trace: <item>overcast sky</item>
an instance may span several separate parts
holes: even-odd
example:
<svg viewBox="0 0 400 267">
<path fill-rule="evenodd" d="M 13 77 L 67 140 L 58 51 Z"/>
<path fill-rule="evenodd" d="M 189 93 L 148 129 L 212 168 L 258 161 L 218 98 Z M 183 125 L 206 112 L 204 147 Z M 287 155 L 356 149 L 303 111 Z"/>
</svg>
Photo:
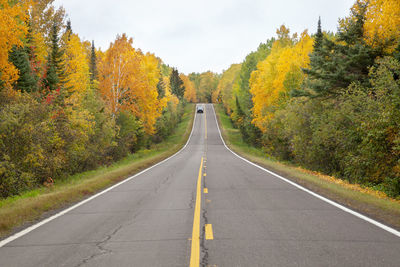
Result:
<svg viewBox="0 0 400 267">
<path fill-rule="evenodd" d="M 260 43 L 275 35 L 276 30 L 281 24 L 285 24 L 293 32 L 301 32 L 307 28 L 311 34 L 316 31 L 318 16 L 321 16 L 323 29 L 336 32 L 338 18 L 348 16 L 350 7 L 355 0 L 206 0 L 62 0 L 56 0 L 54 4 L 64 6 L 72 23 L 72 29 L 84 39 L 95 41 L 96 46 L 100 46 L 104 50 L 108 49 L 110 42 L 114 41 L 117 34 L 125 33 L 134 39 L 134 46 L 145 52 L 149 51 L 162 58 L 165 63 L 178 68 L 180 72 L 187 73 L 208 71 L 220 72 L 234 63 L 240 63 L 248 53 L 256 49 Z"/>
</svg>

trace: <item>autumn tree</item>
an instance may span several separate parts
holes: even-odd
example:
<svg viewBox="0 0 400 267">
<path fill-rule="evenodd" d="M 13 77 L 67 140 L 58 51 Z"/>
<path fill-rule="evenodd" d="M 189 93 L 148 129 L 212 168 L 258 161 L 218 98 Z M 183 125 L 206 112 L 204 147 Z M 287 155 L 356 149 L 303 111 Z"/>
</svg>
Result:
<svg viewBox="0 0 400 267">
<path fill-rule="evenodd" d="M 185 89 L 184 96 L 184 97 L 186 100 L 187 101 L 193 103 L 197 102 L 196 91 L 196 90 L 192 81 L 187 76 L 182 73 L 179 75 L 183 83 L 183 85 Z"/>
<path fill-rule="evenodd" d="M 158 98 L 157 87 L 159 80 L 160 71 L 158 68 L 158 60 L 154 55 L 150 54 L 143 55 L 140 51 L 136 51 L 132 46 L 133 41 L 131 37 L 129 40 L 125 34 L 118 36 L 114 43 L 111 43 L 109 48 L 106 52 L 99 68 L 99 89 L 115 118 L 121 110 L 127 110 L 131 112 L 143 122 L 146 133 L 151 134 L 154 132 L 154 125 L 157 119 L 160 115 L 163 107 Z"/>
<path fill-rule="evenodd" d="M 365 15 L 365 21 L 363 26 L 364 32 L 364 38 L 367 44 L 373 47 L 380 47 L 387 53 L 392 53 L 400 44 L 400 5 L 398 0 L 369 0 Z"/>
<path fill-rule="evenodd" d="M 68 91 L 72 102 L 77 104 L 81 100 L 90 83 L 90 79 L 89 66 L 87 60 L 87 56 L 85 48 L 80 39 L 78 35 L 70 32 L 67 32 L 64 49 L 65 53 L 63 55 L 63 61 L 65 81 L 64 86 Z"/>
<path fill-rule="evenodd" d="M 217 92 L 221 96 L 221 100 L 225 108 L 225 109 L 229 116 L 232 112 L 234 108 L 235 94 L 234 96 L 233 87 L 236 82 L 237 84 L 237 82 L 241 68 L 241 64 L 233 64 L 225 71 L 224 71 L 218 84 L 216 92 Z M 216 98 L 217 93 L 213 94 L 213 102 Z"/>
<path fill-rule="evenodd" d="M 177 69 L 173 68 L 170 77 L 170 86 L 172 94 L 176 95 L 178 98 L 179 99 L 183 99 L 185 90 L 184 83 L 180 77 Z"/>
<path fill-rule="evenodd" d="M 124 33 L 122 36 L 118 36 L 114 43 L 111 43 L 109 49 L 106 51 L 99 70 L 99 88 L 101 93 L 107 102 L 111 111 L 114 116 L 121 110 L 121 106 L 125 105 L 128 98 L 127 93 L 131 85 L 131 81 L 130 77 L 138 73 L 140 68 L 140 62 L 136 52 L 132 46 L 133 39 L 128 39 Z"/>
<path fill-rule="evenodd" d="M 290 37 L 289 32 L 285 27 L 281 27 L 278 31 L 278 39 L 273 45 L 270 55 L 263 61 L 258 64 L 257 70 L 252 73 L 250 80 L 250 91 L 253 96 L 252 100 L 254 104 L 253 111 L 254 116 L 253 123 L 264 132 L 266 131 L 265 124 L 271 119 L 274 114 L 274 110 L 283 102 L 289 98 L 289 94 L 292 89 L 300 87 L 305 75 L 301 73 L 301 69 L 307 67 L 309 63 L 309 54 L 313 49 L 313 40 L 306 31 L 302 33 L 300 40 L 296 40 L 296 36 Z"/>
<path fill-rule="evenodd" d="M 211 103 L 212 101 L 212 95 L 215 90 L 216 90 L 218 83 L 219 78 L 218 75 L 210 71 L 206 71 L 208 72 L 201 73 L 199 78 L 200 82 L 199 83 L 199 87 L 197 95 L 199 101 Z"/>
<path fill-rule="evenodd" d="M 24 1 L 17 2 L 5 0 L 0 0 L 0 71 L 0 87 L 6 87 L 10 88 L 14 81 L 18 80 L 18 70 L 9 60 L 9 54 L 14 46 L 19 47 L 23 46 L 23 39 L 27 33 L 28 29 L 26 22 L 27 18 L 27 11 L 29 7 L 29 3 Z"/>
</svg>

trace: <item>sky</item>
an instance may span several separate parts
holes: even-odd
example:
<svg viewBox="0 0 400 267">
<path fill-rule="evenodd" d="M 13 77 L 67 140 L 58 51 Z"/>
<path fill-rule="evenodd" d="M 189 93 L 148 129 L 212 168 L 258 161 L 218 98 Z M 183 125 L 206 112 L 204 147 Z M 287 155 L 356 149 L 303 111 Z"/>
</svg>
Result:
<svg viewBox="0 0 400 267">
<path fill-rule="evenodd" d="M 166 64 L 177 68 L 181 72 L 185 73 L 211 71 L 220 73 L 234 63 L 241 63 L 247 54 L 257 49 L 259 44 L 276 35 L 276 29 L 284 23 L 291 31 L 300 33 L 307 29 L 311 33 L 315 33 L 319 16 L 321 16 L 323 30 L 336 32 L 338 19 L 347 16 L 351 7 L 355 0 L 208 0 L 61 0 L 55 0 L 54 5 L 64 7 L 71 22 L 73 31 L 79 34 L 84 40 L 94 40 L 97 47 L 106 50 L 119 34 L 125 33 L 134 40 L 134 47 L 139 48 L 144 52 L 150 52 L 161 58 Z"/>
</svg>

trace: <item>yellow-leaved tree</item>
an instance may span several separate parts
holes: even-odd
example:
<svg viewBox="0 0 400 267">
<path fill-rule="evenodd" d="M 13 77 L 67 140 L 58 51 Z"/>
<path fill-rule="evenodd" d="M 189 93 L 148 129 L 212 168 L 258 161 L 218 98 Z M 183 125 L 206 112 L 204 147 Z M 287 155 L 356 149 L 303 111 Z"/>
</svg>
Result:
<svg viewBox="0 0 400 267">
<path fill-rule="evenodd" d="M 99 88 L 113 115 L 115 117 L 121 109 L 127 110 L 133 113 L 136 117 L 142 121 L 146 133 L 150 134 L 154 133 L 154 125 L 157 119 L 161 114 L 163 106 L 163 102 L 158 99 L 157 84 L 159 80 L 160 72 L 158 68 L 158 60 L 154 55 L 150 54 L 143 55 L 140 51 L 136 51 L 132 45 L 132 38 L 128 39 L 124 33 L 122 36 L 118 36 L 114 43 L 110 43 L 110 48 L 106 51 L 102 58 L 99 68 Z"/>
<path fill-rule="evenodd" d="M 400 43 L 400 4 L 399 0 L 369 0 L 365 16 L 364 33 L 364 37 L 367 43 L 372 46 L 375 47 L 379 46 L 384 48 L 386 52 L 391 53 Z"/>
<path fill-rule="evenodd" d="M 64 86 L 68 89 L 70 95 L 69 99 L 71 103 L 76 104 L 80 102 L 84 94 L 90 85 L 89 80 L 89 70 L 87 50 L 77 34 L 66 33 L 65 38 L 64 56 L 65 76 L 66 81 Z"/>
<path fill-rule="evenodd" d="M 265 125 L 273 116 L 275 110 L 288 99 L 290 90 L 295 89 L 295 87 L 300 85 L 304 78 L 304 74 L 301 72 L 301 68 L 306 68 L 309 64 L 309 54 L 313 49 L 313 39 L 308 35 L 306 31 L 302 33 L 300 40 L 296 42 L 295 36 L 290 39 L 289 32 L 283 25 L 277 32 L 279 39 L 273 43 L 270 55 L 264 60 L 257 65 L 257 69 L 251 74 L 250 83 L 250 89 L 254 106 L 252 110 L 254 118 L 252 122 L 265 133 L 266 129 Z"/>
<path fill-rule="evenodd" d="M 233 88 L 237 78 L 241 69 L 241 64 L 233 64 L 225 71 L 224 71 L 220 79 L 216 90 L 214 94 L 213 95 L 213 101 L 217 100 L 217 97 L 220 96 L 220 97 L 225 109 L 229 115 L 231 114 L 235 104 L 235 97 L 233 92 Z"/>
<path fill-rule="evenodd" d="M 132 83 L 132 75 L 138 75 L 140 72 L 140 57 L 132 46 L 133 39 L 128 39 L 124 33 L 122 36 L 117 36 L 115 42 L 110 44 L 109 49 L 105 52 L 99 65 L 99 89 L 114 117 L 121 110 L 121 106 L 127 106 L 129 98 L 127 92 L 131 89 Z"/>
<path fill-rule="evenodd" d="M 140 73 L 131 76 L 131 87 L 128 91 L 129 102 L 130 109 L 134 111 L 134 113 L 143 123 L 146 133 L 153 134 L 155 130 L 154 126 L 158 117 L 160 117 L 162 110 L 166 105 L 158 99 L 157 85 L 160 77 L 160 71 L 158 67 L 158 59 L 152 54 L 148 53 L 145 55 L 140 55 Z"/>
<path fill-rule="evenodd" d="M 18 1 L 0 0 L 0 86 L 10 88 L 14 81 L 18 80 L 18 71 L 13 64 L 9 62 L 9 53 L 14 45 L 19 46 L 23 45 L 22 41 L 28 30 L 26 22 L 28 18 L 27 14 L 30 6 L 30 1 Z"/>
<path fill-rule="evenodd" d="M 184 98 L 189 102 L 193 103 L 197 102 L 196 91 L 195 87 L 192 81 L 187 76 L 182 73 L 181 72 L 180 77 L 184 84 L 185 90 L 184 94 Z"/>
</svg>

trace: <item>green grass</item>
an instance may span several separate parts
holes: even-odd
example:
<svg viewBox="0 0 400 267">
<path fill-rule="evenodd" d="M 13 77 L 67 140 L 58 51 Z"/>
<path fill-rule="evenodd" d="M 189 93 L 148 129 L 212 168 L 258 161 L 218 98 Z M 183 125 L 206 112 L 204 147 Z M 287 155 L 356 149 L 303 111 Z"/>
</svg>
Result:
<svg viewBox="0 0 400 267">
<path fill-rule="evenodd" d="M 0 237 L 4 237 L 17 230 L 44 217 L 48 216 L 52 211 L 63 208 L 77 202 L 130 176 L 170 156 L 180 150 L 186 142 L 190 134 L 192 128 L 194 115 L 194 104 L 187 104 L 182 120 L 177 127 L 174 133 L 161 143 L 153 145 L 150 149 L 143 149 L 109 166 L 105 166 L 94 170 L 76 174 L 60 181 L 56 181 L 55 185 L 50 188 L 44 187 L 28 191 L 20 195 L 0 200 Z"/>
<path fill-rule="evenodd" d="M 226 143 L 232 150 L 251 161 L 267 168 L 317 193 L 375 219 L 400 230 L 400 201 L 384 197 L 378 191 L 375 196 L 372 188 L 369 193 L 359 191 L 349 187 L 349 185 L 337 183 L 329 180 L 323 179 L 324 175 L 310 173 L 310 171 L 304 170 L 292 164 L 284 162 L 280 162 L 274 159 L 268 158 L 262 150 L 249 145 L 244 142 L 242 138 L 239 130 L 234 128 L 228 115 L 225 114 L 222 105 L 215 105 L 216 112 L 223 137 Z"/>
</svg>

